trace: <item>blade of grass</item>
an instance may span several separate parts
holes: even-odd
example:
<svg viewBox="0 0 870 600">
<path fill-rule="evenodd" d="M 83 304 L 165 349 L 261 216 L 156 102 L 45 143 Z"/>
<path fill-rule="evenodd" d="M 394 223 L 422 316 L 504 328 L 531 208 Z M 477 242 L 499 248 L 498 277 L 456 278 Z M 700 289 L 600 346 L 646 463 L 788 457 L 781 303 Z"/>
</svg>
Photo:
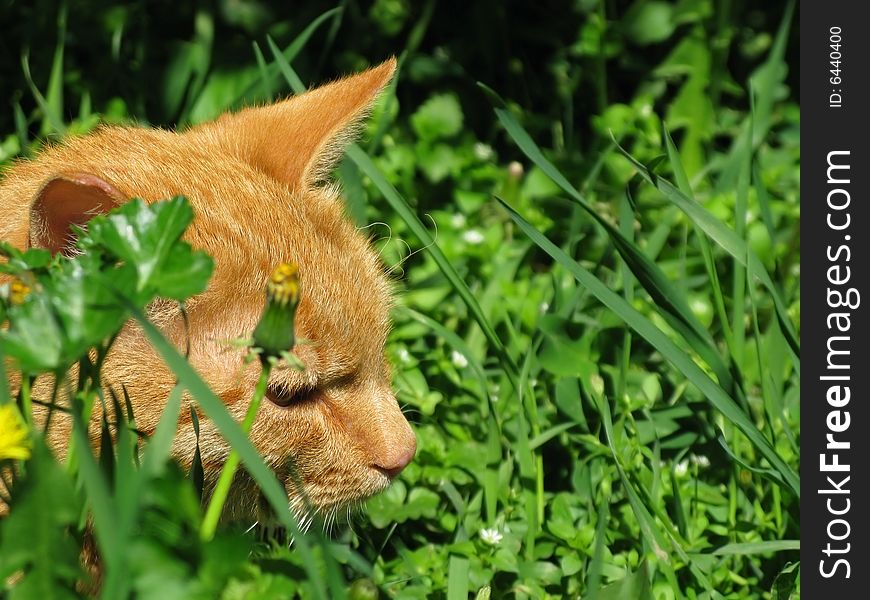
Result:
<svg viewBox="0 0 870 600">
<path fill-rule="evenodd" d="M 260 72 L 264 96 L 271 101 L 274 100 L 274 93 L 271 84 L 266 62 L 257 42 L 253 40 L 252 45 L 253 49 Z M 267 36 L 267 39 L 270 44 L 273 44 L 271 38 Z"/>
<path fill-rule="evenodd" d="M 64 59 L 67 15 L 67 2 L 62 2 L 59 8 L 57 22 L 58 41 L 56 45 L 48 84 L 46 90 L 46 103 L 50 107 L 52 115 L 56 115 L 62 118 L 64 111 L 63 89 Z M 52 131 L 52 125 L 46 116 L 42 122 L 41 135 L 47 135 L 58 131 Z"/>
<path fill-rule="evenodd" d="M 730 388 L 733 383 L 729 371 L 719 355 L 712 337 L 694 315 L 685 300 L 685 296 L 668 279 L 657 265 L 591 206 L 579 192 L 543 154 L 541 150 L 510 112 L 501 108 L 495 108 L 495 113 L 507 132 L 521 150 L 577 204 L 587 212 L 605 231 L 621 256 L 646 291 L 654 298 L 656 308 L 669 320 L 671 324 L 714 371 L 723 387 Z"/>
<path fill-rule="evenodd" d="M 79 472 L 93 516 L 94 533 L 98 540 L 105 562 L 106 579 L 103 583 L 102 598 L 124 597 L 125 582 L 127 578 L 125 574 L 124 561 L 125 556 L 118 525 L 118 517 L 109 486 L 91 449 L 86 425 L 82 419 L 81 410 L 73 408 L 73 439 L 79 450 L 76 454 Z"/>
<path fill-rule="evenodd" d="M 709 590 L 710 586 L 709 580 L 694 565 L 680 545 L 667 539 L 638 495 L 631 480 L 623 469 L 615 443 L 612 419 L 609 404 L 604 397 L 592 391 L 592 395 L 595 400 L 602 418 L 608 445 L 631 507 L 643 535 L 662 567 L 665 575 L 675 592 L 679 589 L 669 549 L 675 550 L 682 560 L 689 566 L 699 583 Z M 589 386 L 591 391 L 594 386 Z M 681 593 L 677 598 L 682 598 Z"/>
<path fill-rule="evenodd" d="M 607 525 L 610 517 L 609 508 L 610 498 L 606 497 L 601 500 L 596 511 L 597 519 L 595 541 L 593 552 L 587 573 L 586 584 L 587 596 L 588 600 L 597 600 L 603 564 Z"/>
<path fill-rule="evenodd" d="M 311 22 L 283 51 L 279 51 L 279 54 L 285 62 L 289 64 L 299 53 L 305 46 L 311 37 L 324 22 L 331 18 L 338 18 L 344 9 L 340 6 L 326 11 Z M 260 83 L 254 80 L 242 94 L 229 104 L 229 106 L 236 106 L 254 90 Z M 279 74 L 270 68 L 269 78 L 271 78 Z M 305 89 L 303 85 L 302 90 L 296 89 L 291 85 L 295 93 L 299 93 Z"/>
<path fill-rule="evenodd" d="M 762 396 L 765 413 L 770 424 L 771 438 L 775 435 L 774 422 L 780 423 L 795 453 L 799 455 L 799 443 L 794 433 L 791 429 L 785 416 L 782 400 L 779 391 L 773 383 L 773 376 L 769 362 L 763 359 L 767 355 L 764 349 L 764 339 L 760 330 L 757 305 L 752 284 L 752 274 L 751 267 L 747 267 L 747 281 L 756 349 L 756 357 Z M 776 342 L 781 341 L 778 336 Z M 778 335 L 779 331 L 773 334 Z"/>
<path fill-rule="evenodd" d="M 750 170 L 752 158 L 752 134 L 753 128 L 752 111 L 750 111 L 747 133 L 743 144 L 739 146 L 735 157 L 739 159 L 740 167 L 737 180 L 734 214 L 735 223 L 734 234 L 745 243 L 746 231 L 746 219 Z M 746 310 L 745 298 L 746 292 L 746 269 L 741 263 L 752 264 L 747 260 L 741 261 L 735 258 L 732 273 L 732 327 L 734 350 L 734 360 L 739 365 L 744 365 L 744 354 L 746 327 L 744 322 Z"/>
<path fill-rule="evenodd" d="M 799 370 L 799 360 L 800 346 L 792 323 L 788 316 L 787 306 L 783 301 L 779 292 L 760 260 L 746 243 L 736 235 L 734 231 L 722 223 L 701 205 L 693 201 L 666 180 L 656 175 L 620 146 L 619 148 L 625 157 L 636 167 L 643 178 L 650 183 L 670 201 L 676 205 L 714 241 L 729 254 L 745 265 L 747 261 L 752 263 L 753 272 L 761 281 L 770 294 L 774 302 L 778 318 L 782 325 L 793 356 L 795 367 Z"/>
<path fill-rule="evenodd" d="M 731 397 L 718 385 L 681 349 L 651 322 L 601 281 L 568 256 L 532 226 L 510 206 L 500 200 L 513 220 L 527 236 L 586 287 L 604 304 L 658 350 L 662 355 L 705 395 L 711 404 L 744 433 L 783 478 L 796 496 L 800 498 L 800 481 L 796 473 L 779 455 L 765 437 Z"/>
<path fill-rule="evenodd" d="M 767 541 L 736 543 L 727 544 L 718 548 L 711 553 L 714 555 L 720 556 L 735 555 L 745 555 L 787 551 L 800 551 L 800 540 L 774 540 Z"/>
<path fill-rule="evenodd" d="M 449 560 L 448 573 L 447 600 L 467 600 L 469 591 L 468 573 L 469 563 L 469 559 L 455 555 L 451 555 Z"/>
<path fill-rule="evenodd" d="M 29 50 L 23 50 L 21 58 L 21 62 L 24 75 L 27 83 L 36 102 L 43 114 L 44 121 L 50 125 L 49 130 L 61 135 L 66 134 L 66 128 L 60 114 L 55 111 L 42 94 L 34 82 L 30 71 L 29 58 Z"/>
<path fill-rule="evenodd" d="M 530 441 L 541 434 L 537 403 L 533 389 L 529 382 L 531 365 L 537 362 L 537 355 L 533 352 L 527 352 L 525 357 L 520 375 L 520 401 L 528 416 L 530 431 L 523 429 L 523 439 L 520 447 L 523 452 L 527 452 L 529 465 L 524 472 L 521 465 L 521 476 L 523 476 L 525 492 L 527 496 L 527 506 L 530 499 L 534 502 L 534 520 L 527 514 L 528 527 L 526 545 L 527 556 L 530 560 L 534 555 L 535 539 L 539 528 L 544 521 L 544 513 L 545 507 L 543 455 L 535 452 Z M 533 485 L 528 481 L 533 477 Z"/>
<path fill-rule="evenodd" d="M 712 288 L 712 294 L 718 318 L 727 344 L 730 352 L 734 357 L 733 337 L 724 302 L 724 298 L 709 241 L 705 235 L 700 231 L 697 225 L 693 223 L 696 235 L 704 260 L 705 266 Z M 692 189 L 684 169 L 677 149 L 665 124 L 662 123 L 662 132 L 669 160 L 678 188 L 689 198 L 694 200 Z"/>
<path fill-rule="evenodd" d="M 205 86 L 211 63 L 214 41 L 214 35 L 215 31 L 214 18 L 210 11 L 201 9 L 196 12 L 194 20 L 194 34 L 191 44 L 190 58 L 191 62 L 191 78 L 182 110 L 178 119 L 179 123 L 188 123 L 192 108 Z"/>
<path fill-rule="evenodd" d="M 290 86 L 294 93 L 299 94 L 304 92 L 306 88 L 303 82 L 289 64 L 290 60 L 285 57 L 270 36 L 267 36 L 267 42 L 280 71 L 285 80 Z"/>
<path fill-rule="evenodd" d="M 28 149 L 30 142 L 28 131 L 27 119 L 22 108 L 18 100 L 13 100 L 13 116 L 15 124 L 16 133 L 19 143 L 21 153 L 26 155 L 28 153 Z"/>
<path fill-rule="evenodd" d="M 715 185 L 716 193 L 732 190 L 735 186 L 742 163 L 741 152 L 742 137 L 749 129 L 754 129 L 750 134 L 751 146 L 754 150 L 767 138 L 771 125 L 771 117 L 778 92 L 785 80 L 788 68 L 785 62 L 785 54 L 796 2 L 792 0 L 786 7 L 776 35 L 765 62 L 749 77 L 750 101 L 756 104 L 755 115 L 748 114 L 741 125 L 741 135 L 735 136 L 724 167 Z M 754 119 L 754 126 L 750 127 L 750 119 Z M 754 91 L 758 95 L 753 98 Z"/>
<path fill-rule="evenodd" d="M 274 511 L 277 519 L 291 534 L 297 549 L 302 556 L 306 571 L 318 598 L 346 598 L 343 579 L 326 547 L 322 548 L 327 570 L 326 577 L 330 592 L 328 596 L 323 585 L 323 576 L 319 571 L 307 537 L 301 533 L 289 509 L 286 492 L 276 478 L 273 472 L 264 462 L 242 429 L 229 413 L 221 400 L 214 393 L 179 352 L 146 317 L 143 312 L 129 303 L 127 307 L 142 329 L 146 337 L 173 372 L 181 385 L 187 389 L 227 441 L 239 455 L 242 462 L 257 484 Z M 317 538 L 322 545 L 324 540 Z"/>
</svg>

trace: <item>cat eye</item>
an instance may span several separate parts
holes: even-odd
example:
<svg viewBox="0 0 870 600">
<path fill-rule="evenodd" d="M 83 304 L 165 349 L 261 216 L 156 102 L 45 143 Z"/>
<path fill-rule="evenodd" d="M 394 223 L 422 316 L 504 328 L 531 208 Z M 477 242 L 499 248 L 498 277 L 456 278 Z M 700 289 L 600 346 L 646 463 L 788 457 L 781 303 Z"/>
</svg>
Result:
<svg viewBox="0 0 870 600">
<path fill-rule="evenodd" d="M 297 389 L 292 389 L 286 385 L 278 383 L 279 384 L 271 384 L 267 387 L 266 396 L 270 401 L 279 406 L 286 407 L 292 404 L 300 402 L 306 399 L 314 392 L 313 388 L 306 387 Z"/>
</svg>

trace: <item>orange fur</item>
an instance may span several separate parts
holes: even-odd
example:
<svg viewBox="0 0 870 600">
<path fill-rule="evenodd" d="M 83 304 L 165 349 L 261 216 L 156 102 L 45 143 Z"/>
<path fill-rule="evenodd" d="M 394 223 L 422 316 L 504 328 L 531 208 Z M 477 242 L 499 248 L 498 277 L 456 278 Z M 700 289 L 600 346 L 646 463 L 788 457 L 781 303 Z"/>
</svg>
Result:
<svg viewBox="0 0 870 600">
<path fill-rule="evenodd" d="M 265 284 L 274 265 L 292 260 L 299 265 L 302 294 L 297 316 L 297 337 L 306 340 L 294 349 L 306 369 L 273 371 L 270 388 L 309 392 L 285 407 L 271 401 L 263 404 L 250 434 L 252 441 L 285 484 L 291 505 L 300 506 L 289 465 L 294 462 L 312 504 L 325 512 L 382 491 L 415 454 L 416 440 L 391 391 L 389 367 L 383 356 L 389 326 L 390 288 L 378 261 L 363 235 L 347 219 L 336 187 L 322 184 L 347 140 L 396 69 L 392 59 L 379 66 L 269 106 L 246 109 L 182 133 L 131 127 L 110 127 L 46 148 L 35 160 L 14 164 L 0 185 L 0 237 L 21 248 L 39 244 L 59 251 L 69 247 L 68 228 L 133 196 L 152 202 L 179 194 L 188 196 L 196 215 L 185 239 L 214 256 L 217 268 L 207 290 L 188 302 L 189 331 L 172 303 L 157 302 L 150 309 L 151 317 L 180 349 L 190 342 L 190 361 L 239 421 L 243 416 L 256 381 L 258 366 L 242 364 L 242 352 L 229 348 L 225 341 L 250 335 L 263 308 Z M 105 384 L 129 389 L 138 428 L 153 432 L 175 378 L 132 323 L 119 336 L 104 366 Z M 207 482 L 213 482 L 230 449 L 207 420 L 201 429 L 201 448 Z M 263 518 L 256 494 L 245 476 L 239 476 L 227 511 L 235 518 Z M 190 465 L 196 439 L 184 409 L 172 452 L 183 465 Z M 69 422 L 54 418 L 49 442 L 62 454 L 68 438 Z M 33 393 L 47 395 L 48 382 L 38 382 Z"/>
</svg>

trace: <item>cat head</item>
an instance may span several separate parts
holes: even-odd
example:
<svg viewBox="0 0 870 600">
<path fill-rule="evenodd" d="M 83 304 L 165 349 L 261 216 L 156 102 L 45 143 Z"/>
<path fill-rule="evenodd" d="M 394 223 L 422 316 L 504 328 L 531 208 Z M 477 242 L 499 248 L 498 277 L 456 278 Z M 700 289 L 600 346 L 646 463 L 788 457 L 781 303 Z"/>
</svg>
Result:
<svg viewBox="0 0 870 600">
<path fill-rule="evenodd" d="M 296 481 L 301 480 L 310 503 L 327 512 L 382 491 L 415 455 L 416 440 L 391 391 L 391 373 L 383 351 L 389 328 L 390 287 L 378 259 L 365 238 L 347 219 L 339 192 L 326 179 L 376 97 L 395 73 L 394 59 L 372 69 L 270 105 L 245 109 L 181 133 L 144 128 L 112 127 L 47 148 L 34 160 L 15 164 L 0 185 L 0 237 L 20 247 L 39 246 L 58 252 L 72 252 L 71 224 L 85 226 L 88 219 L 136 196 L 150 203 L 176 195 L 187 196 L 196 214 L 185 239 L 215 257 L 215 272 L 207 290 L 186 302 L 187 325 L 176 304 L 158 301 L 148 309 L 150 316 L 179 348 L 189 347 L 189 360 L 240 421 L 250 400 L 260 367 L 244 363 L 241 351 L 232 349 L 227 341 L 251 335 L 263 308 L 265 284 L 273 267 L 284 260 L 298 264 L 302 294 L 296 317 L 297 355 L 306 368 L 273 370 L 267 395 L 251 431 L 251 440 L 285 484 L 292 505 L 302 505 Z M 132 399 L 138 428 L 153 432 L 175 378 L 133 325 L 128 324 L 116 341 L 103 369 L 106 385 L 125 385 Z M 230 449 L 210 423 L 203 420 L 199 443 L 207 482 L 213 481 Z M 260 503 L 251 483 L 241 475 L 231 496 L 230 511 L 238 518 L 259 517 Z M 190 464 L 196 442 L 187 411 L 183 411 L 173 450 L 182 463 Z M 49 438 L 59 450 L 68 440 L 68 423 L 57 419 Z"/>
</svg>

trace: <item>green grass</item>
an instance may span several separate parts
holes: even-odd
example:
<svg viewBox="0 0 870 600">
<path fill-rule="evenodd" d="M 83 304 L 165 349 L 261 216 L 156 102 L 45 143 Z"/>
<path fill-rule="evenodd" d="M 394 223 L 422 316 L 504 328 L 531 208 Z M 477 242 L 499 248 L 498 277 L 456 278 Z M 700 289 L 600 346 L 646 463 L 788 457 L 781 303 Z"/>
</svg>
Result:
<svg viewBox="0 0 870 600">
<path fill-rule="evenodd" d="M 22 485 L 22 504 L 57 514 L 41 531 L 46 544 L 78 529 L 87 505 L 95 511 L 99 547 L 121 557 L 110 582 L 122 597 L 131 589 L 161 597 L 334 597 L 372 594 L 401 598 L 656 598 L 798 598 L 799 466 L 799 109 L 786 66 L 793 2 L 761 27 L 742 20 L 730 3 L 587 3 L 571 12 L 573 29 L 529 18 L 521 30 L 559 37 L 561 47 L 543 49 L 530 38 L 516 37 L 516 56 L 547 62 L 539 73 L 510 55 L 485 68 L 474 58 L 503 50 L 478 21 L 456 40 L 441 31 L 455 16 L 432 1 L 423 5 L 380 0 L 364 9 L 351 1 L 293 17 L 226 37 L 228 14 L 201 10 L 192 15 L 176 61 L 137 66 L 158 71 L 164 86 L 114 97 L 77 63 L 69 41 L 77 13 L 59 11 L 44 57 L 22 46 L 22 83 L 0 133 L 0 160 L 35 151 L 38 137 L 89 130 L 101 119 L 193 124 L 240 105 L 277 98 L 315 83 L 318 63 L 338 71 L 362 67 L 361 53 L 399 55 L 401 71 L 339 170 L 351 217 L 367 229 L 397 285 L 397 304 L 388 348 L 398 397 L 418 434 L 418 456 L 387 492 L 369 501 L 363 516 L 328 540 L 318 534 L 298 538 L 292 549 L 228 528 L 209 541 L 197 541 L 202 517 L 190 479 L 165 464 L 170 425 L 158 429 L 136 474 L 107 479 L 97 459 L 80 451 L 75 511 L 62 511 L 45 490 L 45 481 L 62 481 L 70 475 L 34 448 L 33 484 Z M 215 420 L 276 508 L 282 493 L 239 429 L 178 353 L 143 321 L 146 333 L 208 415 Z M 118 52 L 159 52 L 155 35 L 129 28 L 133 13 L 106 10 L 106 36 L 121 36 Z M 31 579 L 51 590 L 70 586 L 77 576 L 42 564 Z M 11 542 L 11 528 L 33 526 L 22 517 L 0 523 L 0 549 Z M 221 40 L 245 51 L 229 60 Z M 74 564 L 75 543 L 58 565 Z"/>
</svg>

